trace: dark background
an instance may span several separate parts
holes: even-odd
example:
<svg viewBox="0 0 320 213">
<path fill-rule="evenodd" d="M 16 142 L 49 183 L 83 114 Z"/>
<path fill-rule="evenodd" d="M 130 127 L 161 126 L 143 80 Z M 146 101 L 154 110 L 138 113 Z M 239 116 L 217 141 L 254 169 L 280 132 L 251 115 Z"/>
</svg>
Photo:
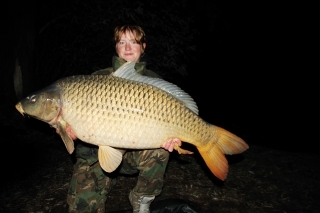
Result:
<svg viewBox="0 0 320 213">
<path fill-rule="evenodd" d="M 100 3 L 87 3 L 80 1 L 42 3 L 35 1 L 24 1 L 17 0 L 8 2 L 1 10 L 2 33 L 1 46 L 1 81 L 3 96 L 2 113 L 17 113 L 13 106 L 19 99 L 34 91 L 66 75 L 90 73 L 96 69 L 109 66 L 114 52 L 112 40 L 113 27 L 122 23 L 129 18 L 121 13 L 121 10 L 134 11 L 133 16 L 137 22 L 127 21 L 143 25 L 148 37 L 147 52 L 152 61 L 151 68 L 161 73 L 168 80 L 178 85 L 190 94 L 198 104 L 201 117 L 209 122 L 226 128 L 242 137 L 250 144 L 259 144 L 277 149 L 316 152 L 318 125 L 317 119 L 318 85 L 315 68 L 310 67 L 313 56 L 307 57 L 309 51 L 303 47 L 308 47 L 313 35 L 313 28 L 307 28 L 312 22 L 311 13 L 304 15 L 312 6 L 265 2 L 213 1 L 179 1 L 180 6 L 164 1 L 151 1 L 147 4 L 138 1 L 134 2 L 129 1 L 107 2 L 112 11 L 98 11 Z M 13 81 L 15 59 L 19 59 L 23 81 L 21 93 L 15 92 Z M 88 23 L 97 23 L 97 27 L 89 30 L 79 27 Z M 150 14 L 155 14 L 156 22 L 145 18 Z M 94 41 L 103 49 L 95 49 L 90 46 Z M 167 60 L 166 55 L 172 55 L 173 62 Z M 169 49 L 164 48 L 170 43 L 176 45 Z M 76 43 L 78 37 L 84 37 L 81 42 Z M 99 19 L 99 15 L 105 13 L 105 17 Z M 95 20 L 91 14 L 98 14 Z M 142 8 L 143 12 L 138 12 L 137 8 Z M 161 17 L 162 7 L 165 13 Z M 100 25 L 104 20 L 108 24 Z M 92 55 L 93 49 L 98 51 Z M 170 40 L 175 36 L 177 40 Z M 53 48 L 58 44 L 59 48 Z M 76 44 L 71 46 L 72 41 Z"/>
<path fill-rule="evenodd" d="M 178 155 L 175 151 L 170 156 L 164 189 L 161 194 L 153 203 L 180 198 L 185 201 L 193 201 L 207 212 L 225 213 L 244 212 L 319 212 L 319 185 L 318 122 L 319 96 L 317 42 L 318 38 L 315 6 L 308 3 L 290 2 L 211 0 L 183 1 L 139 1 L 125 0 L 109 1 L 63 0 L 49 1 L 31 1 L 13 0 L 4 2 L 0 8 L 1 22 L 0 44 L 1 96 L 0 110 L 1 148 L 2 176 L 0 187 L 0 212 L 66 212 L 68 207 L 65 199 L 73 168 L 74 156 L 67 153 L 61 139 L 49 125 L 35 119 L 23 118 L 14 107 L 18 100 L 30 93 L 47 85 L 64 76 L 76 74 L 89 74 L 95 70 L 109 66 L 114 53 L 113 30 L 116 25 L 135 20 L 147 31 L 147 45 L 148 67 L 178 85 L 190 94 L 198 104 L 200 115 L 204 120 L 225 128 L 243 138 L 251 147 L 240 155 L 227 156 L 230 170 L 226 181 L 220 182 L 208 171 L 199 155 Z M 136 177 L 119 176 L 116 187 L 108 196 L 106 207 L 109 212 L 131 208 L 127 195 L 136 182 Z M 15 64 L 21 66 L 21 75 L 15 75 Z M 23 80 L 15 86 L 14 81 Z"/>
</svg>

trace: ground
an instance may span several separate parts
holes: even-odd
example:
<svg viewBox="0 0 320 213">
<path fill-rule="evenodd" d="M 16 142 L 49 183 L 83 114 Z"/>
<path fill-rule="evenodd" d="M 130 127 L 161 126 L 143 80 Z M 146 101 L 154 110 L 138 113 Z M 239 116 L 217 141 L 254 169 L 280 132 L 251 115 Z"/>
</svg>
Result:
<svg viewBox="0 0 320 213">
<path fill-rule="evenodd" d="M 161 206 L 171 205 L 177 199 L 190 205 L 196 212 L 233 213 L 289 213 L 293 212 L 306 213 L 313 213 L 320 212 L 320 194 L 319 189 L 320 159 L 318 154 L 301 151 L 285 151 L 248 142 L 251 148 L 239 155 L 227 156 L 229 163 L 229 173 L 226 181 L 220 181 L 212 175 L 197 152 L 192 155 L 178 155 L 175 151 L 171 155 L 165 178 L 165 183 L 162 194 L 157 197 L 152 206 L 163 205 Z M 66 195 L 73 167 L 73 156 L 68 154 L 60 138 L 56 135 L 54 130 L 44 123 L 40 124 L 32 119 L 25 119 L 15 111 L 1 114 L 2 144 L 2 160 L 0 212 L 15 212 L 60 213 L 67 212 Z M 127 197 L 130 190 L 136 182 L 136 176 L 119 176 L 115 187 L 109 195 L 106 205 L 106 212 L 110 212 L 130 209 L 130 205 Z"/>
</svg>

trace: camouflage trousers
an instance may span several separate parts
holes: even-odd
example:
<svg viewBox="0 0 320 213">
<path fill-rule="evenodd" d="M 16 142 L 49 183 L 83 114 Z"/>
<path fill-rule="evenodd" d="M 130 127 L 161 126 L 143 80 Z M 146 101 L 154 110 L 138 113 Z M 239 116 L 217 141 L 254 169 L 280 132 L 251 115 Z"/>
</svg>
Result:
<svg viewBox="0 0 320 213">
<path fill-rule="evenodd" d="M 162 149 L 153 149 L 155 150 L 128 151 L 124 154 L 122 162 L 118 169 L 113 173 L 109 174 L 103 171 L 98 161 L 90 166 L 88 161 L 81 158 L 77 158 L 77 162 L 74 166 L 74 170 L 68 191 L 67 202 L 69 206 L 69 213 L 96 213 L 105 212 L 105 203 L 107 199 L 107 195 L 115 184 L 115 180 L 109 175 L 113 175 L 116 172 L 123 174 L 133 174 L 138 173 L 137 185 L 131 190 L 139 196 L 146 195 L 156 196 L 160 194 L 162 190 L 164 178 L 164 175 L 169 158 L 169 151 Z"/>
</svg>

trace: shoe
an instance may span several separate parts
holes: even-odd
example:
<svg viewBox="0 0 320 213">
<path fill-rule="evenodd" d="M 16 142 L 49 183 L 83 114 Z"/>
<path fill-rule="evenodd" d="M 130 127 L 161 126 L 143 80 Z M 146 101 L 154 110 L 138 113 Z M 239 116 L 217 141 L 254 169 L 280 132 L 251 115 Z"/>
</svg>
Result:
<svg viewBox="0 0 320 213">
<path fill-rule="evenodd" d="M 155 196 L 139 196 L 132 191 L 131 191 L 129 195 L 129 199 L 131 204 L 133 208 L 133 213 L 150 213 L 150 205 L 153 200 L 154 200 Z"/>
</svg>

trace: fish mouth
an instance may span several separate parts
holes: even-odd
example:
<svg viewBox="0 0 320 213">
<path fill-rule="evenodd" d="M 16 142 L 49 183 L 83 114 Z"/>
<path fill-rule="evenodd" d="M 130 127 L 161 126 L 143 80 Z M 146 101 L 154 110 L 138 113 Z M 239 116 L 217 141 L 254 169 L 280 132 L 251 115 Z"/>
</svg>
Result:
<svg viewBox="0 0 320 213">
<path fill-rule="evenodd" d="M 21 114 L 24 116 L 24 111 L 22 107 L 21 102 L 17 103 L 15 106 L 16 108 L 19 112 Z"/>
</svg>

